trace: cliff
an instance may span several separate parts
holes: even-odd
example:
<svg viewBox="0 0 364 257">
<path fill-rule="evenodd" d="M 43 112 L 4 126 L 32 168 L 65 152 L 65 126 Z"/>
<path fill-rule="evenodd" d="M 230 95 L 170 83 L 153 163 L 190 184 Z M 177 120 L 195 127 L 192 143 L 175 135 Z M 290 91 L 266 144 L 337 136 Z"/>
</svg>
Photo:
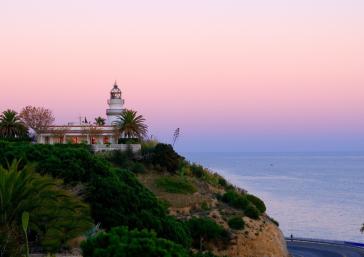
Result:
<svg viewBox="0 0 364 257">
<path fill-rule="evenodd" d="M 157 185 L 161 177 L 167 177 L 172 178 L 178 175 L 172 176 L 166 173 L 149 172 L 138 175 L 139 180 L 160 199 L 167 202 L 170 214 L 182 220 L 187 220 L 193 217 L 209 217 L 222 226 L 230 233 L 230 239 L 226 242 L 206 242 L 204 248 L 212 252 L 218 256 L 241 257 L 287 257 L 288 253 L 285 241 L 282 233 L 276 224 L 266 214 L 262 214 L 258 219 L 252 219 L 244 215 L 243 211 L 232 207 L 218 199 L 217 196 L 223 194 L 226 190 L 222 187 L 214 186 L 197 178 L 186 178 L 195 189 L 193 193 L 171 193 Z M 244 229 L 231 229 L 228 224 L 229 217 L 233 217 L 242 216 L 245 223 Z"/>
</svg>

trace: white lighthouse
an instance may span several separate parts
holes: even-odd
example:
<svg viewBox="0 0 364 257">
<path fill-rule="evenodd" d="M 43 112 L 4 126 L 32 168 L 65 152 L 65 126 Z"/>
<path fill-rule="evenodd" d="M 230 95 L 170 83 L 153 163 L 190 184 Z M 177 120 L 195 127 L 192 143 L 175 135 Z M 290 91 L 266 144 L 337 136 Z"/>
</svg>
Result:
<svg viewBox="0 0 364 257">
<path fill-rule="evenodd" d="M 109 108 L 106 110 L 107 120 L 107 124 L 112 126 L 114 122 L 117 121 L 117 117 L 122 114 L 123 109 L 124 101 L 122 98 L 122 94 L 115 80 L 114 85 L 110 93 L 110 98 L 108 101 Z"/>
</svg>

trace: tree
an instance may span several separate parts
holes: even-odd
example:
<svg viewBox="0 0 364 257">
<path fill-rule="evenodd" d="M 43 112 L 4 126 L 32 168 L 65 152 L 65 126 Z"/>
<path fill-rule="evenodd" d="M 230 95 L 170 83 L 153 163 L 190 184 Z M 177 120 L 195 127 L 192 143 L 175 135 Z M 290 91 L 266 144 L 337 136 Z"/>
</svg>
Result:
<svg viewBox="0 0 364 257">
<path fill-rule="evenodd" d="M 131 257 L 139 256 L 148 257 L 188 257 L 189 255 L 186 249 L 185 249 L 180 245 L 176 244 L 171 241 L 157 237 L 157 236 L 154 232 L 150 232 L 146 230 L 133 230 L 129 231 L 127 227 L 115 227 L 109 233 L 102 232 L 95 236 L 90 238 L 81 245 L 84 257 L 101 257 L 108 256 Z"/>
<path fill-rule="evenodd" d="M 167 144 L 158 143 L 155 147 L 153 153 L 152 159 L 152 163 L 155 165 L 161 165 L 159 166 L 166 168 L 169 172 L 173 172 L 172 173 L 177 171 L 179 167 L 180 161 L 184 159 L 182 157 L 176 153 L 171 145 Z"/>
<path fill-rule="evenodd" d="M 103 118 L 99 116 L 100 117 L 95 118 L 95 124 L 99 126 L 101 126 L 105 125 L 106 120 Z"/>
<path fill-rule="evenodd" d="M 51 252 L 55 252 L 69 240 L 80 235 L 93 226 L 90 216 L 88 206 L 77 197 L 71 193 L 61 188 L 61 181 L 56 180 L 49 176 L 41 176 L 33 171 L 33 166 L 29 165 L 25 165 L 22 169 L 19 169 L 19 162 L 13 161 L 11 165 L 6 169 L 0 165 L 0 231 L 3 237 L 0 240 L 2 252 L 0 256 L 11 256 L 14 252 L 23 250 L 20 244 L 24 241 L 22 234 L 22 217 L 24 213 L 29 213 L 29 228 L 30 232 L 33 236 L 33 240 L 39 239 L 43 248 Z"/>
<path fill-rule="evenodd" d="M 8 110 L 4 111 L 0 117 L 0 137 L 10 139 L 23 138 L 27 136 L 27 129 L 25 125 L 20 119 L 16 111 L 8 109 Z"/>
<path fill-rule="evenodd" d="M 41 133 L 47 129 L 50 125 L 52 125 L 55 120 L 51 110 L 41 107 L 26 106 L 20 113 L 20 117 L 23 122 L 30 128 L 34 130 L 37 134 Z"/>
<path fill-rule="evenodd" d="M 193 238 L 195 246 L 199 246 L 200 250 L 203 250 L 203 242 L 218 239 L 224 240 L 228 240 L 229 239 L 229 235 L 225 229 L 221 226 L 216 223 L 213 219 L 209 218 L 198 218 L 194 217 L 187 221 L 187 224 L 190 230 L 192 238 Z"/>
<path fill-rule="evenodd" d="M 136 138 L 141 139 L 147 136 L 147 132 L 148 127 L 145 123 L 145 119 L 142 115 L 138 115 L 136 111 L 132 110 L 125 109 L 119 117 L 115 124 L 119 129 L 122 135 L 123 135 L 127 138 Z"/>
</svg>

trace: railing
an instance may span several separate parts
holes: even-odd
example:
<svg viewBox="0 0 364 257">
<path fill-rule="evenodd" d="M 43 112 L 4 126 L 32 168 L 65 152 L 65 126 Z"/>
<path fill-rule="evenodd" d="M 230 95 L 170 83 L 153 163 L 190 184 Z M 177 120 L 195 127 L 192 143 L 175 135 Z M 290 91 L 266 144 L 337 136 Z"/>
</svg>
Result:
<svg viewBox="0 0 364 257">
<path fill-rule="evenodd" d="M 91 149 L 95 152 L 110 151 L 116 151 L 114 150 L 122 151 L 126 151 L 130 148 L 133 152 L 137 152 L 141 150 L 141 145 L 139 144 L 99 144 L 93 144 L 95 145 L 91 145 Z"/>
<path fill-rule="evenodd" d="M 321 243 L 325 244 L 342 245 L 349 246 L 353 247 L 364 248 L 364 244 L 362 243 L 353 242 L 347 241 L 331 240 L 321 239 L 308 238 L 296 237 L 285 237 L 285 240 L 288 241 L 299 241 L 304 242 Z"/>
</svg>

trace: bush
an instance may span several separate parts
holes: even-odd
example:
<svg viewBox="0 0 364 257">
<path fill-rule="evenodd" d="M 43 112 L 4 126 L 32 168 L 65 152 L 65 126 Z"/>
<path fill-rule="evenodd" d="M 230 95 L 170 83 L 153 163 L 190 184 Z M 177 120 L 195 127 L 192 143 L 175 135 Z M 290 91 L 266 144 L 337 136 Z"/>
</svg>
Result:
<svg viewBox="0 0 364 257">
<path fill-rule="evenodd" d="M 164 168 L 168 171 L 175 174 L 179 167 L 179 163 L 183 160 L 183 158 L 175 152 L 172 146 L 168 144 L 162 144 L 160 143 L 155 146 L 153 153 L 152 160 L 152 164 L 157 165 L 159 165 Z"/>
<path fill-rule="evenodd" d="M 170 176 L 166 177 L 161 177 L 156 180 L 156 184 L 158 188 L 162 189 L 167 192 L 172 193 L 187 194 L 191 194 L 195 192 L 196 192 L 196 188 L 193 185 L 187 178 L 178 176 Z"/>
<path fill-rule="evenodd" d="M 165 213 L 165 209 L 160 205 L 156 197 L 138 181 L 134 174 L 126 170 L 116 169 L 112 169 L 110 176 L 102 177 L 97 177 L 92 181 L 90 183 L 87 188 L 88 193 L 86 198 L 88 202 L 92 203 L 92 213 L 96 222 L 100 222 L 104 228 L 110 228 L 116 226 L 128 225 L 132 228 L 153 228 L 159 231 L 160 221 L 158 217 L 163 217 Z"/>
<path fill-rule="evenodd" d="M 85 200 L 90 204 L 92 217 L 96 223 L 101 223 L 102 228 L 109 229 L 115 226 L 129 226 L 129 228 L 146 228 L 155 230 L 159 237 L 171 238 L 171 240 L 182 240 L 178 243 L 184 244 L 190 237 L 185 233 L 187 239 L 183 239 L 170 233 L 164 226 L 169 224 L 166 207 L 155 197 L 156 196 L 141 184 L 133 173 L 126 170 L 111 168 L 111 166 L 102 156 L 93 154 L 87 146 L 83 145 L 73 145 L 69 144 L 63 145 L 47 145 L 23 143 L 12 143 L 0 141 L 0 163 L 11 162 L 12 158 L 22 159 L 22 162 L 37 162 L 36 168 L 36 172 L 43 174 L 47 174 L 64 179 L 65 184 L 73 186 L 81 184 L 85 195 Z M 119 155 L 121 152 L 113 154 Z"/>
<path fill-rule="evenodd" d="M 94 155 L 86 145 L 76 145 L 66 144 L 48 145 L 24 143 L 16 143 L 0 142 L 0 164 L 5 165 L 15 159 L 22 160 L 22 164 L 36 162 L 37 164 L 35 171 L 43 175 L 47 174 L 57 178 L 63 179 L 66 184 L 75 185 L 81 183 L 85 183 L 89 181 L 95 176 L 105 176 L 109 174 L 110 164 L 105 160 Z"/>
<path fill-rule="evenodd" d="M 181 246 L 165 239 L 158 238 L 155 233 L 144 230 L 140 231 L 136 230 L 129 231 L 126 227 L 113 228 L 109 233 L 101 233 L 94 237 L 90 238 L 82 244 L 83 257 L 111 257 L 115 256 L 122 257 L 134 257 L 138 256 L 149 257 L 188 257 L 187 251 Z"/>
<path fill-rule="evenodd" d="M 106 153 L 105 156 L 107 160 L 121 168 L 129 168 L 130 161 L 133 159 L 133 153 L 131 153 L 127 151 L 125 152 L 116 150 L 114 151 L 109 152 L 111 153 Z"/>
<path fill-rule="evenodd" d="M 174 216 L 168 216 L 162 219 L 162 230 L 158 233 L 161 237 L 166 238 L 179 244 L 187 248 L 191 247 L 192 239 L 190 233 L 189 228 L 185 222 L 177 220 Z"/>
<path fill-rule="evenodd" d="M 240 230 L 244 229 L 245 225 L 245 223 L 243 219 L 240 217 L 237 216 L 233 217 L 228 220 L 228 224 L 230 228 L 238 230 Z"/>
<path fill-rule="evenodd" d="M 219 185 L 223 187 L 226 187 L 228 184 L 226 180 L 222 177 L 219 177 L 218 182 Z"/>
<path fill-rule="evenodd" d="M 246 196 L 238 193 L 237 192 L 233 190 L 228 190 L 222 197 L 222 201 L 223 201 L 236 208 L 244 210 L 247 206 L 248 206 L 249 202 Z"/>
<path fill-rule="evenodd" d="M 263 201 L 259 198 L 253 195 L 249 194 L 248 193 L 247 198 L 248 200 L 255 205 L 260 212 L 263 213 L 266 211 L 266 207 Z"/>
<path fill-rule="evenodd" d="M 246 216 L 252 219 L 259 219 L 260 214 L 261 214 L 257 208 L 252 204 L 250 204 L 246 207 L 248 208 L 245 208 L 244 212 Z"/>
<path fill-rule="evenodd" d="M 137 138 L 120 138 L 118 141 L 119 144 L 139 144 L 140 142 L 141 141 Z"/>
<path fill-rule="evenodd" d="M 193 177 L 194 176 L 198 178 L 202 178 L 203 177 L 205 173 L 204 168 L 200 165 L 196 164 L 192 164 L 190 167 Z"/>
<path fill-rule="evenodd" d="M 144 173 L 146 170 L 143 164 L 139 162 L 135 162 L 137 163 L 134 163 L 131 169 L 132 172 L 137 173 Z"/>
<path fill-rule="evenodd" d="M 49 252 L 55 252 L 65 245 L 67 241 L 81 235 L 93 226 L 88 206 L 82 202 L 80 198 L 63 189 L 61 182 L 49 176 L 42 176 L 34 171 L 32 166 L 26 165 L 22 170 L 18 170 L 18 163 L 13 161 L 9 168 L 5 169 L 0 165 L 0 176 L 1 180 L 0 187 L 0 212 L 1 216 L 0 225 L 0 232 L 6 236 L 0 238 L 1 243 L 0 247 L 0 256 L 3 256 L 1 252 L 13 252 L 11 247 L 19 248 L 19 244 L 23 241 L 23 234 L 21 220 L 24 212 L 28 212 L 30 217 L 29 224 L 31 238 Z"/>
<path fill-rule="evenodd" d="M 202 248 L 201 242 L 205 241 L 216 240 L 216 239 L 223 240 L 225 241 L 229 239 L 229 235 L 225 229 L 221 226 L 219 225 L 213 220 L 209 218 L 196 218 L 194 217 L 187 221 L 187 222 L 193 241 L 193 245 L 196 247 Z"/>
</svg>

